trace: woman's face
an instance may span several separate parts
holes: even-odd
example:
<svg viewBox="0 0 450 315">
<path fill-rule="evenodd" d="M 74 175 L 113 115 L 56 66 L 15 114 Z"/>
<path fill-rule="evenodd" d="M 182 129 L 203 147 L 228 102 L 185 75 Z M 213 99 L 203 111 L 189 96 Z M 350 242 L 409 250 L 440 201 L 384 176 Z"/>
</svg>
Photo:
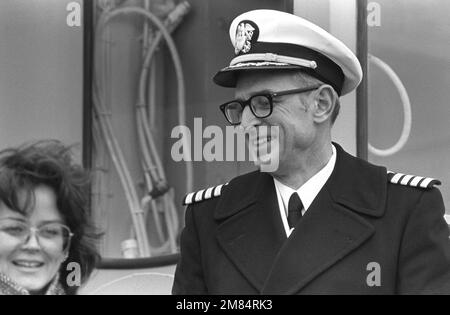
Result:
<svg viewBox="0 0 450 315">
<path fill-rule="evenodd" d="M 54 237 L 45 238 L 36 234 L 35 230 L 24 239 L 14 235 L 16 231 L 20 231 L 20 226 L 24 226 L 24 223 L 33 228 L 40 228 L 43 226 L 51 226 L 51 223 L 64 224 L 63 219 L 56 205 L 56 196 L 53 190 L 46 186 L 39 186 L 34 190 L 35 198 L 35 203 L 33 208 L 26 217 L 8 208 L 2 202 L 0 205 L 0 224 L 6 224 L 5 231 L 0 230 L 0 272 L 6 275 L 17 284 L 23 288 L 31 292 L 37 292 L 45 288 L 52 280 L 56 275 L 61 265 L 65 258 L 65 254 L 62 244 Z M 54 228 L 44 232 L 50 235 L 55 232 Z"/>
</svg>

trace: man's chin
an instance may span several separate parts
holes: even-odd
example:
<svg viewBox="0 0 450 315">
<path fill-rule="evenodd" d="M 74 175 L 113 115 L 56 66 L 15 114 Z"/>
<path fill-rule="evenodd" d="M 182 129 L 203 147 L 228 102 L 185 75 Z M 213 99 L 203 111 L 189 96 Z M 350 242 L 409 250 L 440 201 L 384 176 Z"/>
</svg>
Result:
<svg viewBox="0 0 450 315">
<path fill-rule="evenodd" d="M 272 155 L 264 155 L 253 161 L 256 167 L 262 172 L 270 173 L 274 173 L 278 171 L 279 165 L 279 160 L 276 156 Z"/>
</svg>

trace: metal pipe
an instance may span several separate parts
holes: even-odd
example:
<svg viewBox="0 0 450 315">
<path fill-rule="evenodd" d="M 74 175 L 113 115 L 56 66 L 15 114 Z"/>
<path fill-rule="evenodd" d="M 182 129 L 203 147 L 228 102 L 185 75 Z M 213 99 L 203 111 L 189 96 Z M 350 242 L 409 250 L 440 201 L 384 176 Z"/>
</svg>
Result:
<svg viewBox="0 0 450 315">
<path fill-rule="evenodd" d="M 85 169 L 92 169 L 92 108 L 93 108 L 92 101 L 92 94 L 93 62 L 94 27 L 93 21 L 94 1 L 85 1 L 83 5 L 84 22 L 83 35 L 83 115 L 83 126 L 82 137 L 83 141 L 82 156 L 82 162 Z"/>
<path fill-rule="evenodd" d="M 357 0 L 357 56 L 360 61 L 363 73 L 363 80 L 357 89 L 356 112 L 356 128 L 357 150 L 357 156 L 365 160 L 368 160 L 368 37 L 367 14 L 367 0 Z"/>
</svg>

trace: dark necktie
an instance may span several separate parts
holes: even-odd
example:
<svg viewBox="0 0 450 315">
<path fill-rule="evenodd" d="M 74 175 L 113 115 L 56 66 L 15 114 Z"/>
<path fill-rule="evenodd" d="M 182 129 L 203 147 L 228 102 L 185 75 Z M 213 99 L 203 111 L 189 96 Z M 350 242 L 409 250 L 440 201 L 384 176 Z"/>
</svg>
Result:
<svg viewBox="0 0 450 315">
<path fill-rule="evenodd" d="M 301 210 L 302 212 L 303 206 L 303 205 L 297 193 L 293 193 L 290 198 L 289 200 L 288 209 L 288 220 L 289 226 L 290 228 L 294 228 L 297 223 L 302 216 Z"/>
</svg>

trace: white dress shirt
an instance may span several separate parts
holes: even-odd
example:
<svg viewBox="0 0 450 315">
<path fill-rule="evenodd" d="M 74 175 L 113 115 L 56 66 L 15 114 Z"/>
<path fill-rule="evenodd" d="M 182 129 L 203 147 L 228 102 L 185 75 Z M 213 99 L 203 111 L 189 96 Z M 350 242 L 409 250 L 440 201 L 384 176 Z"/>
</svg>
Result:
<svg viewBox="0 0 450 315">
<path fill-rule="evenodd" d="M 334 168 L 336 160 L 336 150 L 333 144 L 332 146 L 332 156 L 325 166 L 299 188 L 295 190 L 285 185 L 274 178 L 274 180 L 277 196 L 280 214 L 281 214 L 282 221 L 287 237 L 289 237 L 293 230 L 289 226 L 287 219 L 288 204 L 292 193 L 297 192 L 301 200 L 304 207 L 301 214 L 304 215 L 318 194 L 329 178 Z"/>
</svg>

